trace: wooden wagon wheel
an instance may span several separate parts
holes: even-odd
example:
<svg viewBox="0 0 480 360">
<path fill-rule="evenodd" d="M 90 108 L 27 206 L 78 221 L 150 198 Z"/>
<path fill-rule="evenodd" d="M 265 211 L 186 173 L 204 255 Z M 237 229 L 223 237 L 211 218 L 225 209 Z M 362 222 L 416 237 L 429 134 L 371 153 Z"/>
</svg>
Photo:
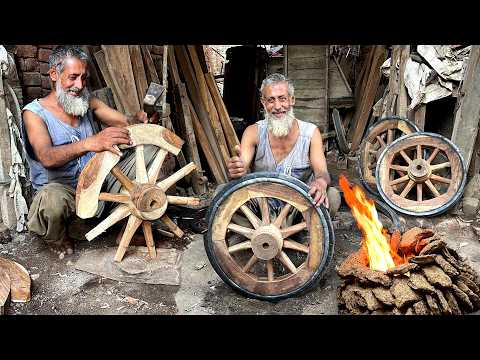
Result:
<svg viewBox="0 0 480 360">
<path fill-rule="evenodd" d="M 164 194 L 169 188 L 196 168 L 193 162 L 188 164 L 162 181 L 156 182 L 164 160 L 168 152 L 178 154 L 184 142 L 171 131 L 158 125 L 148 124 L 140 124 L 126 127 L 134 144 L 130 146 L 121 146 L 121 149 L 135 147 L 135 180 L 130 180 L 117 165 L 121 157 L 108 151 L 97 153 L 87 164 L 80 175 L 76 192 L 76 213 L 81 218 L 90 218 L 96 214 L 99 200 L 114 202 L 120 204 L 98 225 L 85 235 L 89 241 L 95 238 L 110 227 L 128 216 L 128 220 L 115 256 L 115 261 L 121 261 L 136 230 L 142 225 L 150 257 L 156 257 L 151 221 L 159 219 L 178 237 L 182 237 L 183 233 L 173 221 L 165 214 L 168 204 L 185 205 L 198 205 L 199 199 L 187 197 L 171 196 Z M 120 182 L 123 186 L 119 193 L 101 193 L 102 185 L 110 171 Z M 149 169 L 145 168 L 144 147 L 147 143 L 160 148 Z"/>
<path fill-rule="evenodd" d="M 292 177 L 269 172 L 259 172 L 250 174 L 228 184 L 213 200 L 207 215 L 208 223 L 208 231 L 204 239 L 206 252 L 214 269 L 225 282 L 235 290 L 247 296 L 264 300 L 278 300 L 299 294 L 316 284 L 324 275 L 333 256 L 334 234 L 328 211 L 323 207 L 315 207 L 305 184 Z M 298 212 L 296 217 L 293 208 Z"/>
<path fill-rule="evenodd" d="M 419 131 L 419 128 L 413 123 L 407 119 L 396 116 L 390 116 L 380 120 L 369 128 L 360 146 L 359 154 L 360 164 L 359 168 L 360 172 L 360 178 L 363 185 L 371 194 L 378 194 L 375 179 L 375 170 L 379 156 L 384 149 L 395 140 L 403 136 Z"/>
<path fill-rule="evenodd" d="M 424 216 L 439 214 L 445 211 L 452 206 L 459 200 L 463 193 L 466 180 L 466 171 L 463 158 L 457 147 L 449 140 L 438 134 L 422 132 L 417 132 L 398 139 L 385 148 L 380 156 L 376 171 L 376 180 L 379 193 L 388 204 L 398 211 L 409 215 Z"/>
<path fill-rule="evenodd" d="M 333 109 L 332 113 L 332 117 L 335 131 L 336 135 L 336 140 L 339 150 L 344 154 L 348 154 L 350 151 L 346 137 L 345 130 L 342 123 L 338 109 Z"/>
</svg>

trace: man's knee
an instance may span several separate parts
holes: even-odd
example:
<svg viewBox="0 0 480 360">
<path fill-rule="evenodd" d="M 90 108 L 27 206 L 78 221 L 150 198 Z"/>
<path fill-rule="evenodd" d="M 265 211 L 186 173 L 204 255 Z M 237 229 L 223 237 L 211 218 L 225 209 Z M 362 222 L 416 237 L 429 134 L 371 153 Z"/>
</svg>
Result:
<svg viewBox="0 0 480 360">
<path fill-rule="evenodd" d="M 327 196 L 329 204 L 329 209 L 330 217 L 332 218 L 335 216 L 339 209 L 341 204 L 341 194 L 339 190 L 334 187 L 329 187 L 327 190 Z"/>
<path fill-rule="evenodd" d="M 74 206 L 74 199 L 72 191 L 68 191 L 64 185 L 53 183 L 45 186 L 37 193 L 32 203 L 31 212 L 42 213 L 42 215 L 51 219 L 60 218 L 71 215 L 71 213 L 75 211 Z M 30 218 L 32 215 L 28 214 Z"/>
</svg>

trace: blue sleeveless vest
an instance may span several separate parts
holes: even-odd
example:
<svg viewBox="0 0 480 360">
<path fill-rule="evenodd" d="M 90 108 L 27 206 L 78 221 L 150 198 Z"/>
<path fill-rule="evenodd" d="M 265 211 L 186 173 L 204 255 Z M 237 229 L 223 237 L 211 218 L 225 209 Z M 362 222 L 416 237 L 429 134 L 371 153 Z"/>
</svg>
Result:
<svg viewBox="0 0 480 360">
<path fill-rule="evenodd" d="M 88 161 L 95 155 L 95 152 L 89 152 L 78 158 L 70 161 L 60 167 L 52 169 L 46 169 L 36 158 L 28 138 L 23 121 L 21 125 L 30 171 L 30 178 L 34 189 L 36 190 L 48 183 L 54 182 L 70 186 L 75 189 L 77 185 L 78 177 Z M 52 141 L 53 146 L 69 144 L 86 138 L 94 134 L 93 118 L 91 109 L 81 118 L 78 127 L 73 127 L 61 121 L 45 108 L 36 99 L 23 108 L 23 111 L 28 110 L 36 114 L 43 120 L 46 125 Z"/>
</svg>

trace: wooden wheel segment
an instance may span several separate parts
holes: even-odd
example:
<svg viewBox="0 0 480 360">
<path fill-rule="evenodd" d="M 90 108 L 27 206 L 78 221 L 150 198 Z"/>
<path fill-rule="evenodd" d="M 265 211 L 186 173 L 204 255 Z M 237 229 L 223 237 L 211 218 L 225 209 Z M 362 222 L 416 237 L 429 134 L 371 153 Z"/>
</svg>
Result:
<svg viewBox="0 0 480 360">
<path fill-rule="evenodd" d="M 151 221 L 159 219 L 178 237 L 182 237 L 183 233 L 169 217 L 165 214 L 168 204 L 187 205 L 198 205 L 199 199 L 187 197 L 171 196 L 164 194 L 169 188 L 196 168 L 193 162 L 188 164 L 160 182 L 156 182 L 164 160 L 168 152 L 178 155 L 184 142 L 171 131 L 159 125 L 146 124 L 128 126 L 133 145 L 129 146 L 119 146 L 123 149 L 135 147 L 135 180 L 129 179 L 117 165 L 121 157 L 108 151 L 96 154 L 87 164 L 80 175 L 76 191 L 76 213 L 81 218 L 90 218 L 96 214 L 99 200 L 113 202 L 119 204 L 109 215 L 86 235 L 87 240 L 92 240 L 116 223 L 127 217 L 128 221 L 124 231 L 114 261 L 121 261 L 136 230 L 142 225 L 150 257 L 154 258 L 156 254 L 153 239 Z M 109 172 L 123 185 L 119 193 L 107 193 L 101 192 L 102 186 Z M 148 170 L 145 163 L 144 148 L 146 144 L 154 145 L 160 147 Z"/>
<path fill-rule="evenodd" d="M 324 241 L 324 231 L 328 231 L 322 222 L 319 214 L 306 198 L 292 188 L 280 183 L 262 183 L 249 184 L 233 192 L 220 204 L 211 223 L 210 233 L 215 261 L 220 267 L 222 272 L 238 286 L 247 291 L 262 296 L 273 296 L 291 292 L 308 282 L 318 271 L 320 265 L 325 263 L 326 251 Z M 282 200 L 284 205 L 274 211 L 272 207 L 272 201 Z M 291 216 L 295 208 L 299 215 L 287 225 L 286 219 Z"/>
<path fill-rule="evenodd" d="M 369 129 L 360 147 L 360 170 L 362 182 L 367 189 L 373 193 L 377 193 L 375 177 L 375 169 L 380 155 L 385 148 L 398 138 L 419 131 L 418 127 L 413 123 L 408 120 L 399 117 L 393 116 L 381 120 Z"/>
<path fill-rule="evenodd" d="M 387 147 L 380 156 L 376 172 L 378 190 L 386 202 L 397 210 L 406 214 L 422 216 L 438 214 L 448 209 L 458 200 L 463 192 L 466 179 L 466 172 L 463 159 L 457 147 L 447 139 L 438 134 L 419 132 L 407 136 L 397 140 Z"/>
</svg>

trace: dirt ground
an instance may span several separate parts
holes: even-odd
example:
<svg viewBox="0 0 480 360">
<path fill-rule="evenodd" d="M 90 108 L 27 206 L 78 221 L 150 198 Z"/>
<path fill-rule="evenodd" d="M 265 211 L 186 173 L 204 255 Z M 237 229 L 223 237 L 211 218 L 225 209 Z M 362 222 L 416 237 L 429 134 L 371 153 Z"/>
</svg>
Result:
<svg viewBox="0 0 480 360">
<path fill-rule="evenodd" d="M 273 303 L 246 298 L 230 289 L 219 277 L 212 268 L 205 253 L 202 234 L 194 234 L 189 243 L 181 244 L 170 243 L 166 245 L 183 248 L 181 284 L 176 286 L 140 284 L 115 281 L 74 269 L 74 263 L 85 251 L 96 248 L 116 246 L 114 232 L 90 242 L 84 241 L 78 242 L 75 253 L 62 259 L 48 250 L 44 244 L 27 233 L 15 234 L 10 242 L 4 244 L 0 243 L 0 256 L 17 261 L 28 270 L 32 279 L 31 300 L 26 303 L 9 303 L 5 310 L 6 315 L 29 314 L 37 315 L 50 314 L 136 314 L 140 315 L 159 314 L 192 314 L 197 315 L 222 314 L 287 314 L 334 315 L 338 313 L 337 308 L 336 289 L 340 280 L 334 269 L 340 263 L 352 252 L 358 249 L 361 235 L 348 208 L 344 204 L 334 222 L 336 239 L 333 264 L 324 278 L 313 290 L 300 296 Z M 401 217 L 407 228 L 414 226 L 432 228 L 441 235 L 448 245 L 467 258 L 474 269 L 480 272 L 480 238 L 475 228 L 456 215 L 446 214 L 431 218 Z M 332 171 L 333 183 L 338 184 L 337 180 L 339 171 Z M 388 220 L 381 214 L 381 219 L 388 228 Z M 354 180 L 354 174 L 349 173 L 349 178 Z"/>
</svg>

